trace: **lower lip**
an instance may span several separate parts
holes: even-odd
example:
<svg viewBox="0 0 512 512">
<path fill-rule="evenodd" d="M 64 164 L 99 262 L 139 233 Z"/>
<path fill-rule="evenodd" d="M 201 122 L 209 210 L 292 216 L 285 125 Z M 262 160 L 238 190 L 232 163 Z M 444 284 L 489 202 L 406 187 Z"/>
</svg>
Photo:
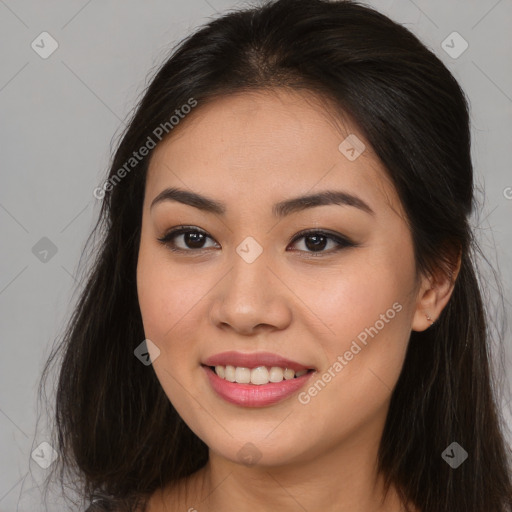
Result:
<svg viewBox="0 0 512 512">
<path fill-rule="evenodd" d="M 304 386 L 314 372 L 311 371 L 299 377 L 287 380 L 277 383 L 270 383 L 262 385 L 232 383 L 218 376 L 210 367 L 202 365 L 212 387 L 219 396 L 230 403 L 246 407 L 262 407 L 271 405 L 287 398 L 292 395 Z"/>
</svg>

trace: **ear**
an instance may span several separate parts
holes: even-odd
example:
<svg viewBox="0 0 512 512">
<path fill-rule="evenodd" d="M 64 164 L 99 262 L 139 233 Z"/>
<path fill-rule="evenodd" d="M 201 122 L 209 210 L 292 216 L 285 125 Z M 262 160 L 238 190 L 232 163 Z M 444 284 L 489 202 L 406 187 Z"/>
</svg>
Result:
<svg viewBox="0 0 512 512">
<path fill-rule="evenodd" d="M 451 266 L 449 271 L 440 266 L 433 275 L 426 276 L 422 276 L 417 297 L 416 307 L 411 328 L 415 331 L 423 331 L 429 328 L 439 317 L 442 311 L 448 302 L 453 291 L 455 282 L 461 266 L 461 253 L 460 251 Z"/>
</svg>

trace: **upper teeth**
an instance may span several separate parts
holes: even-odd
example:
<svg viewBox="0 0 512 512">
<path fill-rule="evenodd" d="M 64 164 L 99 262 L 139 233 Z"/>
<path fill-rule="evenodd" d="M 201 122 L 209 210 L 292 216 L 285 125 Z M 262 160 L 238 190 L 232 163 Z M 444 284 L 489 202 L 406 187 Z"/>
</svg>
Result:
<svg viewBox="0 0 512 512">
<path fill-rule="evenodd" d="M 253 369 L 242 367 L 236 367 L 229 365 L 225 366 L 215 366 L 215 371 L 218 376 L 228 381 L 247 384 L 251 383 L 257 385 L 280 382 L 284 379 L 287 380 L 304 375 L 309 370 L 305 369 L 296 372 L 292 369 L 276 367 L 269 368 L 262 366 Z"/>
</svg>

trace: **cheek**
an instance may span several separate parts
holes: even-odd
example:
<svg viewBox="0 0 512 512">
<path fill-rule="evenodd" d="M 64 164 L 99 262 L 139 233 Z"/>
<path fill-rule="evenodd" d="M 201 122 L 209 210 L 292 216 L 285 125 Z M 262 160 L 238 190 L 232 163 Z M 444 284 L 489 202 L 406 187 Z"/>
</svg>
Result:
<svg viewBox="0 0 512 512">
<path fill-rule="evenodd" d="M 204 287 L 199 280 L 195 280 L 180 269 L 173 268 L 168 260 L 162 255 L 160 250 L 156 250 L 143 242 L 140 249 L 137 270 L 137 284 L 138 298 L 146 336 L 159 345 L 160 349 L 166 349 L 165 340 L 172 338 L 174 332 L 186 326 L 187 318 L 193 315 L 195 307 L 199 305 L 201 298 L 205 293 Z"/>
<path fill-rule="evenodd" d="M 146 338 L 150 339 L 160 349 L 160 354 L 152 365 L 165 392 L 176 408 L 191 408 L 187 401 L 191 399 L 184 390 L 191 389 L 202 370 L 200 366 L 201 355 L 198 340 L 199 325 L 208 315 L 208 296 L 219 277 L 210 268 L 204 267 L 200 272 L 195 265 L 181 265 L 171 262 L 166 252 L 143 241 L 140 248 L 137 270 L 137 283 L 139 303 Z"/>
<path fill-rule="evenodd" d="M 400 373 L 409 337 L 411 317 L 409 305 L 404 303 L 403 296 L 394 288 L 377 290 L 372 294 L 364 293 L 360 287 L 351 288 L 345 283 L 325 304 L 319 303 L 318 306 L 331 330 L 331 335 L 325 338 L 323 349 L 326 357 L 325 366 L 330 369 L 336 362 L 339 375 L 343 373 L 344 379 L 351 379 L 351 393 L 372 373 L 376 374 L 370 378 L 376 382 L 380 376 L 385 382 L 394 383 Z"/>
<path fill-rule="evenodd" d="M 157 343 L 167 326 L 162 321 L 166 316 L 167 306 L 166 302 L 169 295 L 169 290 L 161 283 L 162 273 L 161 264 L 153 258 L 151 251 L 146 248 L 146 245 L 143 240 L 139 252 L 137 268 L 137 287 L 138 299 L 146 337 Z"/>
<path fill-rule="evenodd" d="M 193 404 L 185 390 L 190 387 L 189 377 L 198 369 L 198 355 L 194 353 L 195 348 L 193 344 L 180 342 L 180 340 L 191 340 L 194 332 L 194 324 L 191 320 L 204 294 L 204 290 L 196 288 L 190 277 L 171 270 L 169 262 L 160 256 L 158 251 L 142 244 L 140 249 L 137 270 L 137 289 L 145 336 L 157 346 L 160 352 L 158 357 L 152 362 L 152 367 L 166 394 L 177 410 L 187 411 L 186 419 L 193 422 L 195 415 Z"/>
<path fill-rule="evenodd" d="M 336 375 L 342 376 L 333 387 L 338 388 L 340 393 L 346 392 L 341 381 L 350 381 L 350 393 L 361 396 L 381 385 L 384 395 L 389 394 L 397 379 L 401 370 L 409 338 L 414 310 L 414 295 L 410 292 L 414 289 L 415 271 L 412 247 L 409 243 L 397 244 L 362 253 L 361 257 L 351 259 L 345 268 L 323 280 L 323 287 L 317 286 L 311 291 L 315 296 L 315 308 L 324 324 L 329 327 L 329 334 L 323 338 L 323 345 L 325 368 L 329 368 L 338 362 Z"/>
<path fill-rule="evenodd" d="M 392 327 L 407 325 L 410 321 L 410 310 L 413 303 L 411 292 L 414 281 L 414 268 L 409 260 L 399 261 L 393 253 L 376 256 L 371 255 L 353 259 L 347 267 L 324 278 L 321 285 L 315 284 L 309 292 L 314 295 L 315 310 L 324 323 L 329 327 L 335 343 L 341 343 L 339 348 L 343 348 L 343 344 L 355 338 L 362 332 L 376 324 L 379 332 L 389 332 Z"/>
</svg>

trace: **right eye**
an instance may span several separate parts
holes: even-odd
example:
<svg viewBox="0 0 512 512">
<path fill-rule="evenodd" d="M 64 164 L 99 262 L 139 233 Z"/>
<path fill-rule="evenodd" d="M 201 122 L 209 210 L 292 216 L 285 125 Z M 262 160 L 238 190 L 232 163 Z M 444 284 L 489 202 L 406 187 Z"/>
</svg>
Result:
<svg viewBox="0 0 512 512">
<path fill-rule="evenodd" d="M 205 231 L 193 226 L 180 226 L 180 227 L 173 229 L 157 240 L 166 246 L 171 250 L 177 252 L 192 252 L 205 249 L 205 242 L 208 238 L 213 241 L 213 240 Z M 181 248 L 176 241 L 179 237 L 183 237 L 182 239 Z"/>
</svg>

